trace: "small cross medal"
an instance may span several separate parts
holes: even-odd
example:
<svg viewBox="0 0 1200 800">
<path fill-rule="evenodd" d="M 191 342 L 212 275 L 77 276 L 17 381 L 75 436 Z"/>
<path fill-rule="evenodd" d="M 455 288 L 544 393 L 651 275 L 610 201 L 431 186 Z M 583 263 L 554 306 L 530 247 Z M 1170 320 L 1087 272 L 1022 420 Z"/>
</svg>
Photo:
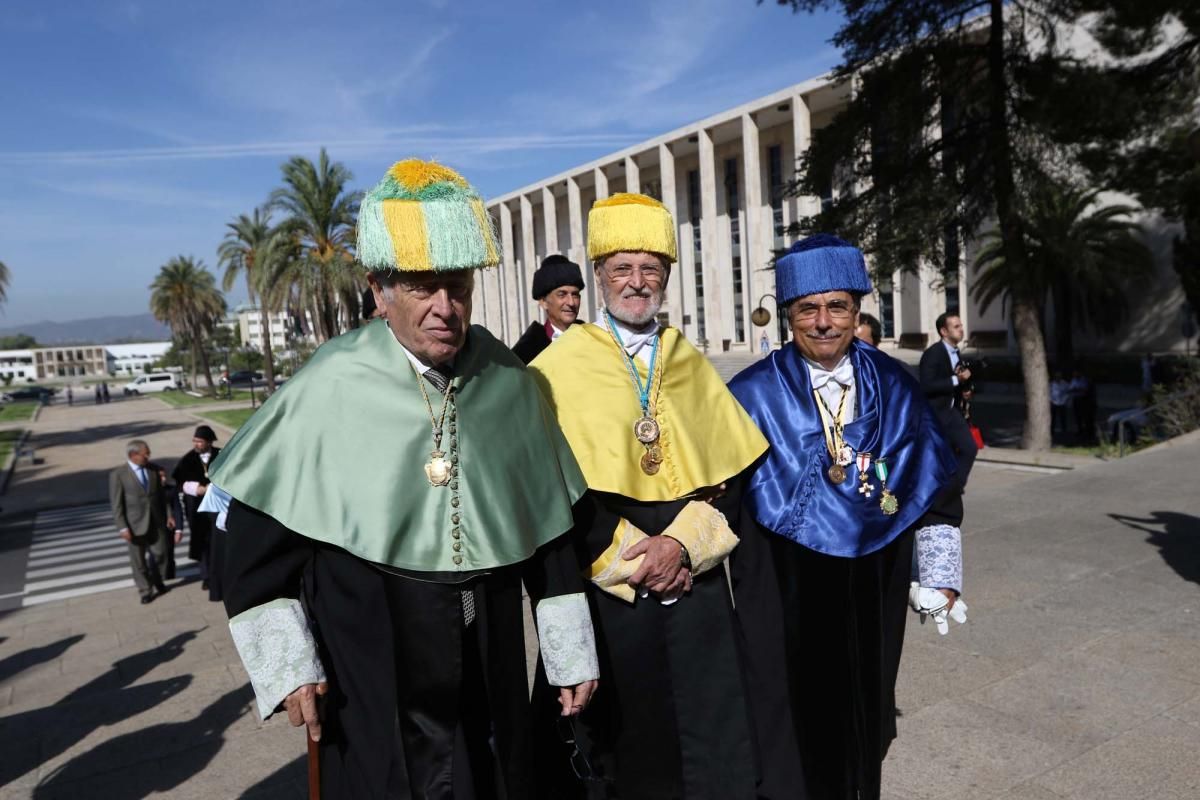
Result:
<svg viewBox="0 0 1200 800">
<path fill-rule="evenodd" d="M 874 484 L 870 483 L 869 470 L 871 459 L 871 453 L 859 453 L 856 460 L 859 473 L 860 485 L 858 488 L 859 493 L 870 499 L 875 488 Z"/>
</svg>

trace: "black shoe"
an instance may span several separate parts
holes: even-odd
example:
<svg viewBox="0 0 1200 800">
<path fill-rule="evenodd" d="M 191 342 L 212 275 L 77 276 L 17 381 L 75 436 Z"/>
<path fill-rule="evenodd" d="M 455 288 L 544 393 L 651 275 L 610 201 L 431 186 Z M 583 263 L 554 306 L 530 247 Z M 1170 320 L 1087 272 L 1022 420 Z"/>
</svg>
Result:
<svg viewBox="0 0 1200 800">
<path fill-rule="evenodd" d="M 144 605 L 144 604 L 148 604 L 153 601 L 155 595 L 151 594 L 141 595 L 140 603 Z"/>
<path fill-rule="evenodd" d="M 203 580 L 201 583 L 201 587 L 202 591 L 208 591 L 209 587 L 209 583 L 208 580 Z"/>
<path fill-rule="evenodd" d="M 158 595 L 164 595 L 169 592 L 169 588 L 164 584 L 159 584 L 156 588 Z"/>
</svg>

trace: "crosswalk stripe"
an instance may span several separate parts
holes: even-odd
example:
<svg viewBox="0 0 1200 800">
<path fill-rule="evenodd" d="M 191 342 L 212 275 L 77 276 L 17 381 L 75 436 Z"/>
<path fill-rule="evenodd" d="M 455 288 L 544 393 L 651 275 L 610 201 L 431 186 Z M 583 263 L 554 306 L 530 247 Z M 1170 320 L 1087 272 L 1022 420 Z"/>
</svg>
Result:
<svg viewBox="0 0 1200 800">
<path fill-rule="evenodd" d="M 23 591 L 16 593 L 24 607 L 118 589 L 130 588 L 135 585 L 128 561 L 128 548 L 116 533 L 107 504 L 99 504 L 40 512 L 34 517 L 34 528 L 29 547 Z M 185 536 L 174 548 L 182 557 L 176 557 L 176 576 L 181 578 L 199 574 L 199 565 L 186 556 L 190 536 Z"/>
</svg>

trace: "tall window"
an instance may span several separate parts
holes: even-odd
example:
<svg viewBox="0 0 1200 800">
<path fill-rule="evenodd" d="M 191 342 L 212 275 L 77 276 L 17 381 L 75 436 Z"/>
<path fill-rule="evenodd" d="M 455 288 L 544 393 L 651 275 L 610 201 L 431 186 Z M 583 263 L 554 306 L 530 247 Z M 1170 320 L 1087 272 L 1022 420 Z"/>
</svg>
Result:
<svg viewBox="0 0 1200 800">
<path fill-rule="evenodd" d="M 884 278 L 879 280 L 877 289 L 879 293 L 879 313 L 882 338 L 891 338 L 895 336 L 894 304 L 895 296 L 893 283 L 890 278 Z"/>
<path fill-rule="evenodd" d="M 772 248 L 778 250 L 784 248 L 784 219 L 783 212 L 785 185 L 783 172 L 782 145 L 773 145 L 768 148 L 768 177 L 770 202 L 772 213 L 774 238 Z"/>
<path fill-rule="evenodd" d="M 696 303 L 696 314 L 698 338 L 706 339 L 706 328 L 704 304 L 704 289 L 702 255 L 700 175 L 698 170 L 690 170 L 687 177 L 688 185 L 688 212 L 693 235 L 694 271 Z"/>
<path fill-rule="evenodd" d="M 725 159 L 724 170 L 724 180 L 726 192 L 726 204 L 730 228 L 731 260 L 735 340 L 740 343 L 745 341 L 743 285 L 740 227 L 740 203 L 738 179 L 738 160 L 734 158 Z"/>
<path fill-rule="evenodd" d="M 949 225 L 946 230 L 945 237 L 945 248 L 946 254 L 943 277 L 944 281 L 945 304 L 946 312 L 955 315 L 960 314 L 959 269 L 960 254 L 959 241 L 957 235 L 957 226 Z"/>
</svg>

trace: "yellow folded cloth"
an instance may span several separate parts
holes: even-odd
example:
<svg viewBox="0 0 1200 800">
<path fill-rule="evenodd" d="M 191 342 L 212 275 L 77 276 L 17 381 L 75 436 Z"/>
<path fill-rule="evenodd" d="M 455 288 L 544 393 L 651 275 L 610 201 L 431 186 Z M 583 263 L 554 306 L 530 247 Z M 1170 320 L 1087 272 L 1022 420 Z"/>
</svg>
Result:
<svg viewBox="0 0 1200 800">
<path fill-rule="evenodd" d="M 708 503 L 693 501 L 689 502 L 662 534 L 675 539 L 686 547 L 692 562 L 692 572 L 694 576 L 720 565 L 739 542 L 722 514 Z M 630 603 L 636 602 L 636 591 L 627 582 L 640 566 L 645 556 L 640 556 L 628 561 L 623 558 L 625 552 L 648 535 L 626 520 L 621 518 L 614 532 L 613 541 L 591 566 L 588 577 L 597 586 L 615 596 Z"/>
</svg>

